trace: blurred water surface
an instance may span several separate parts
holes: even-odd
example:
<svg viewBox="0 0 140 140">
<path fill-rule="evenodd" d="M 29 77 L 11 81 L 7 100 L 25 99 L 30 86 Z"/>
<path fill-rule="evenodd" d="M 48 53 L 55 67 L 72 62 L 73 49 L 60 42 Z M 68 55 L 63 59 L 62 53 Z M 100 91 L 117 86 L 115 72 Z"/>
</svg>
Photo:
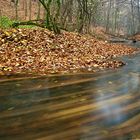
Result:
<svg viewBox="0 0 140 140">
<path fill-rule="evenodd" d="M 102 139 L 123 140 L 140 139 L 140 54 L 120 58 L 128 64 L 120 69 L 102 71 L 95 73 L 84 73 L 64 75 L 37 76 L 17 75 L 13 76 L 1 77 L 0 82 L 0 140 L 59 140 L 100 140 Z M 140 46 L 137 42 L 136 47 Z"/>
</svg>

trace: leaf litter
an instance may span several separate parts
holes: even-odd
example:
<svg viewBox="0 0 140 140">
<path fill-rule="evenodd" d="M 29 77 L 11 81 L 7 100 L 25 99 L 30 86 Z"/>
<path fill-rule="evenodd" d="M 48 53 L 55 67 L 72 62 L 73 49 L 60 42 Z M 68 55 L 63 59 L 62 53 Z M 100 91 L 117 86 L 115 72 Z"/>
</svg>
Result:
<svg viewBox="0 0 140 140">
<path fill-rule="evenodd" d="M 87 71 L 93 72 L 97 70 L 101 70 L 103 69 L 110 68 L 114 69 L 124 65 L 126 63 L 113 59 L 119 56 L 127 55 L 136 53 L 139 49 L 129 47 L 121 44 L 112 44 L 105 41 L 98 40 L 95 38 L 88 35 L 83 35 L 76 33 L 63 31 L 60 35 L 56 35 L 52 32 L 51 32 L 46 29 L 0 29 L 0 75 L 10 74 L 23 73 L 47 74 L 64 73 L 71 73 Z"/>
</svg>

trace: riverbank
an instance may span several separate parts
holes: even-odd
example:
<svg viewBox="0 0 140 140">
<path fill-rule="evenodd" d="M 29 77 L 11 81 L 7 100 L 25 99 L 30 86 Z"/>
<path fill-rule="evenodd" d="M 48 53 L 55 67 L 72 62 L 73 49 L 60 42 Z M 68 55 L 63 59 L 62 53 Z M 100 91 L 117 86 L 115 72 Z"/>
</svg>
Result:
<svg viewBox="0 0 140 140">
<path fill-rule="evenodd" d="M 135 41 L 140 41 L 140 34 L 137 34 L 128 38 L 131 39 Z"/>
<path fill-rule="evenodd" d="M 71 73 L 75 72 L 88 71 L 93 72 L 101 69 L 112 68 L 117 68 L 126 64 L 124 62 L 120 61 L 113 60 L 114 58 L 119 56 L 128 55 L 136 53 L 139 49 L 129 47 L 124 45 L 118 44 L 117 45 L 108 43 L 104 41 L 100 41 L 88 35 L 82 35 L 77 33 L 67 32 L 63 31 L 60 35 L 56 35 L 52 32 L 42 29 L 0 29 L 0 74 L 3 75 L 7 74 L 26 73 L 46 74 L 53 73 Z"/>
</svg>

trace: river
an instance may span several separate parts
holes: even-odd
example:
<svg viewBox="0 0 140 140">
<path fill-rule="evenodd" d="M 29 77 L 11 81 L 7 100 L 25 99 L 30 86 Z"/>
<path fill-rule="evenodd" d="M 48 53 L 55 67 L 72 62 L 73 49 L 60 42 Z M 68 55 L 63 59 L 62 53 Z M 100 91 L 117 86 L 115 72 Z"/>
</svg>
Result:
<svg viewBox="0 0 140 140">
<path fill-rule="evenodd" d="M 140 139 L 140 53 L 135 55 L 127 56 L 118 59 L 120 59 L 126 62 L 126 66 L 113 70 L 106 70 L 94 73 L 85 73 L 61 75 L 37 76 L 25 76 L 27 75 L 1 77 L 0 84 L 0 140 L 105 140 L 103 139 L 112 140 L 131 140 Z M 140 43 L 136 43 L 137 44 L 132 46 L 140 47 Z"/>
</svg>

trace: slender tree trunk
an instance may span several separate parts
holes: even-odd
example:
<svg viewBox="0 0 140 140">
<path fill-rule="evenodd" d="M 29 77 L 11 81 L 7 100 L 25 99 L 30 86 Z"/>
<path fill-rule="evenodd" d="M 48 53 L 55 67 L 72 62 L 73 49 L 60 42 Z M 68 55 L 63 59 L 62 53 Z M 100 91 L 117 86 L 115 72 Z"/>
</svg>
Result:
<svg viewBox="0 0 140 140">
<path fill-rule="evenodd" d="M 27 0 L 24 0 L 25 10 L 24 8 L 25 12 L 25 20 L 27 18 L 28 14 L 27 5 L 28 7 Z"/>
<path fill-rule="evenodd" d="M 140 32 L 140 0 L 137 0 L 138 12 L 138 32 Z"/>
<path fill-rule="evenodd" d="M 116 33 L 117 29 L 117 22 L 119 9 L 118 8 L 117 1 L 115 0 L 115 7 L 114 5 L 115 11 L 114 24 L 114 33 Z"/>
<path fill-rule="evenodd" d="M 79 9 L 79 18 L 78 31 L 80 33 L 82 33 L 85 25 L 86 25 L 87 21 L 85 21 L 89 19 L 87 18 L 88 16 L 87 3 L 89 1 L 85 0 L 80 1 L 82 0 L 76 0 L 78 1 Z"/>
<path fill-rule="evenodd" d="M 69 3 L 69 8 L 68 21 L 70 24 L 72 21 L 73 9 L 73 0 L 70 0 Z"/>
<path fill-rule="evenodd" d="M 38 2 L 38 9 L 37 16 L 37 20 L 41 19 L 40 18 L 40 15 L 41 5 L 39 1 Z"/>
<path fill-rule="evenodd" d="M 134 9 L 133 0 L 131 0 L 131 20 L 132 18 L 131 27 L 131 33 L 134 34 L 135 33 L 135 29 L 134 18 Z"/>
<path fill-rule="evenodd" d="M 15 12 L 16 20 L 18 20 L 18 4 L 19 0 L 15 0 Z"/>
<path fill-rule="evenodd" d="M 58 27 L 55 19 L 51 14 L 50 8 L 52 1 L 53 0 L 48 1 L 47 3 L 43 0 L 39 0 L 39 1 L 42 5 L 44 8 L 46 13 L 46 17 L 45 22 L 46 28 L 47 28 L 54 31 L 54 32 L 59 34 L 60 33 L 60 29 Z"/>
<path fill-rule="evenodd" d="M 111 6 L 111 0 L 109 0 L 109 5 L 107 13 L 107 17 L 106 26 L 106 32 L 109 32 L 110 25 L 110 21 L 108 20 L 110 20 L 110 16 Z"/>
<path fill-rule="evenodd" d="M 22 10 L 26 9 L 25 8 L 25 4 L 23 0 L 22 2 Z"/>
<path fill-rule="evenodd" d="M 29 20 L 31 20 L 32 16 L 31 18 L 32 14 L 31 16 L 32 12 L 32 0 L 30 0 L 29 3 Z"/>
</svg>

